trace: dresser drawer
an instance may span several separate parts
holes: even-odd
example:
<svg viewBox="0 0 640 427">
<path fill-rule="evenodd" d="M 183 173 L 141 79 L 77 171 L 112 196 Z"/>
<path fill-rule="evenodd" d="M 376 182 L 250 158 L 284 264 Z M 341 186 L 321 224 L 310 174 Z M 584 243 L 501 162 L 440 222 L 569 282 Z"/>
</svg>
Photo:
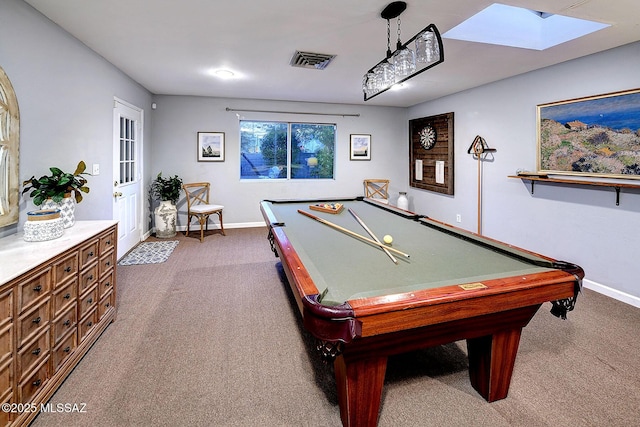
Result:
<svg viewBox="0 0 640 427">
<path fill-rule="evenodd" d="M 5 396 L 12 391 L 12 360 L 8 360 L 8 361 L 0 365 L 0 396 Z"/>
<path fill-rule="evenodd" d="M 18 401 L 21 403 L 29 403 L 37 393 L 45 384 L 50 376 L 49 373 L 49 358 L 47 357 L 29 377 L 19 384 L 18 389 Z"/>
<path fill-rule="evenodd" d="M 56 290 L 53 295 L 52 302 L 52 317 L 55 318 L 71 304 L 75 302 L 77 298 L 77 283 L 75 280 L 70 282 L 62 288 Z"/>
<path fill-rule="evenodd" d="M 3 361 L 12 356 L 13 342 L 13 324 L 8 324 L 0 330 L 0 363 L 5 362 Z"/>
<path fill-rule="evenodd" d="M 115 247 L 116 241 L 116 232 L 114 228 L 113 230 L 107 232 L 100 236 L 100 256 L 103 256 L 107 251 L 111 250 Z"/>
<path fill-rule="evenodd" d="M 77 305 L 73 304 L 61 316 L 52 322 L 52 338 L 53 346 L 56 346 L 69 331 L 75 329 L 77 322 L 77 313 L 76 306 Z"/>
<path fill-rule="evenodd" d="M 71 255 L 66 257 L 54 264 L 54 288 L 64 283 L 66 279 L 78 273 L 78 256 L 77 252 L 73 252 Z"/>
<path fill-rule="evenodd" d="M 39 334 L 42 330 L 48 326 L 50 315 L 49 299 L 43 302 L 43 303 L 20 316 L 18 323 L 18 334 L 17 339 L 19 348 L 23 346 L 25 342 Z"/>
<path fill-rule="evenodd" d="M 79 318 L 83 318 L 89 311 L 97 305 L 98 299 L 98 286 L 93 286 L 95 287 L 87 292 L 80 298 L 79 303 L 78 311 L 79 315 Z"/>
<path fill-rule="evenodd" d="M 114 287 L 114 272 L 112 271 L 100 280 L 99 287 L 99 294 L 101 298 L 105 296 L 107 293 L 112 291 Z"/>
<path fill-rule="evenodd" d="M 89 333 L 93 331 L 97 323 L 97 310 L 94 308 L 88 315 L 81 320 L 78 331 L 79 335 L 79 342 L 83 341 Z"/>
<path fill-rule="evenodd" d="M 17 361 L 17 377 L 19 381 L 28 373 L 48 355 L 50 349 L 49 330 L 47 329 L 34 341 L 26 345 L 19 351 Z"/>
<path fill-rule="evenodd" d="M 81 295 L 88 289 L 94 285 L 98 280 L 98 265 L 96 264 L 86 271 L 80 275 L 79 290 L 79 294 Z"/>
<path fill-rule="evenodd" d="M 80 250 L 80 270 L 84 269 L 89 265 L 95 262 L 99 259 L 99 240 L 95 240 Z"/>
<path fill-rule="evenodd" d="M 14 290 L 10 289 L 0 294 L 0 326 L 6 323 L 11 321 L 13 318 L 13 291 Z"/>
<path fill-rule="evenodd" d="M 47 297 L 51 288 L 51 280 L 50 269 L 47 269 L 40 272 L 19 284 L 17 288 L 18 296 L 18 313 L 21 313 L 37 303 L 42 299 Z"/>
<path fill-rule="evenodd" d="M 102 277 L 107 273 L 112 270 L 113 266 L 115 265 L 115 261 L 116 253 L 112 251 L 113 252 L 109 252 L 106 256 L 101 257 L 99 265 L 100 271 L 99 270 L 100 277 Z"/>
<path fill-rule="evenodd" d="M 98 305 L 98 321 L 101 321 L 105 314 L 106 314 L 112 309 L 114 309 L 113 292 L 111 292 L 106 295 L 102 297 Z"/>
<path fill-rule="evenodd" d="M 60 343 L 54 349 L 52 353 L 52 372 L 54 373 L 58 371 L 58 370 L 73 352 L 77 345 L 77 333 L 70 333 L 68 336 L 64 337 Z"/>
</svg>

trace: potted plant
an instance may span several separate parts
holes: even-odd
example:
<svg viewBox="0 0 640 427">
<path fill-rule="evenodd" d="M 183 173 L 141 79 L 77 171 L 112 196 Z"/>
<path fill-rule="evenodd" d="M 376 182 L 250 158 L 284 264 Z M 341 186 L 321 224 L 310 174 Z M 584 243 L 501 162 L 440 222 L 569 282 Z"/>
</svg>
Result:
<svg viewBox="0 0 640 427">
<path fill-rule="evenodd" d="M 90 189 L 87 185 L 87 180 L 83 175 L 87 175 L 86 171 L 86 165 L 84 161 L 80 161 L 73 173 L 65 172 L 56 167 L 50 167 L 51 175 L 46 175 L 36 179 L 34 175 L 29 179 L 23 182 L 24 190 L 23 188 L 22 195 L 30 191 L 29 196 L 33 198 L 33 203 L 43 209 L 59 209 L 64 222 L 64 228 L 71 227 L 75 222 L 75 204 L 80 203 L 83 199 L 82 193 L 89 193 Z"/>
<path fill-rule="evenodd" d="M 161 238 L 170 238 L 176 236 L 177 209 L 175 205 L 180 197 L 180 192 L 182 188 L 182 179 L 176 175 L 166 178 L 162 177 L 162 172 L 160 172 L 151 184 L 151 194 L 153 198 L 160 201 L 160 205 L 154 210 L 155 221 L 156 237 Z"/>
</svg>

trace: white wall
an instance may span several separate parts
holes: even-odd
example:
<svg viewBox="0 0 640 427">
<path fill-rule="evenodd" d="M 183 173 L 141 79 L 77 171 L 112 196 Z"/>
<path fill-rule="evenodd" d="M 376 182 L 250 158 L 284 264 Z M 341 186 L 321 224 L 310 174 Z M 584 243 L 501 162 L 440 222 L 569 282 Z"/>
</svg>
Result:
<svg viewBox="0 0 640 427">
<path fill-rule="evenodd" d="M 482 136 L 490 147 L 497 149 L 493 162 L 483 163 L 483 234 L 534 251 L 581 265 L 586 272 L 587 285 L 615 297 L 640 306 L 640 289 L 637 256 L 640 251 L 640 192 L 636 190 L 622 190 L 620 206 L 615 206 L 615 190 L 581 186 L 536 185 L 532 196 L 529 184 L 517 179 L 507 179 L 519 169 L 536 170 L 536 106 L 540 104 L 631 89 L 640 87 L 640 42 L 525 74 L 409 108 L 409 119 L 455 111 L 455 194 L 453 198 L 414 189 L 409 192 L 416 211 L 450 223 L 455 223 L 456 214 L 462 214 L 462 227 L 477 232 L 477 162 L 466 152 L 476 135 Z"/>
<path fill-rule="evenodd" d="M 100 176 L 88 177 L 90 192 L 76 208 L 76 219 L 110 219 L 112 215 L 113 179 L 112 175 L 113 101 L 116 96 L 142 108 L 150 106 L 151 94 L 112 65 L 21 0 L 1 0 L 0 5 L 0 64 L 9 77 L 16 93 L 20 110 L 20 164 L 19 177 L 21 182 L 33 176 L 39 177 L 49 173 L 48 167 L 55 166 L 73 173 L 78 162 L 83 159 L 90 168 L 93 163 L 100 164 Z M 30 198 L 26 197 L 21 203 L 19 229 L 24 223 L 26 212 L 35 208 Z M 0 236 L 16 232 L 16 226 L 0 228 Z M 150 123 L 146 123 L 145 133 L 150 134 Z"/>
<path fill-rule="evenodd" d="M 391 180 L 390 191 L 393 199 L 397 198 L 399 191 L 406 191 L 408 186 L 406 171 L 408 160 L 408 130 L 406 122 L 406 109 L 397 108 L 311 103 L 302 103 L 181 96 L 158 96 L 153 99 L 158 104 L 154 113 L 152 135 L 154 146 L 152 157 L 152 177 L 161 171 L 164 176 L 179 175 L 185 182 L 210 181 L 215 202 L 225 206 L 224 214 L 225 224 L 254 223 L 264 223 L 259 208 L 259 202 L 264 199 L 275 199 L 356 196 L 363 195 L 363 178 L 387 178 Z M 335 180 L 240 181 L 239 120 L 237 114 L 244 120 L 291 121 L 337 124 Z M 225 132 L 225 162 L 197 162 L 197 138 L 198 131 Z M 350 134 L 355 133 L 372 134 L 372 152 L 370 161 L 349 161 Z M 360 117 L 237 112 L 226 111 L 227 107 L 237 109 L 307 112 L 330 114 L 360 114 Z M 186 204 L 182 198 L 178 203 L 180 227 L 186 225 Z"/>
</svg>

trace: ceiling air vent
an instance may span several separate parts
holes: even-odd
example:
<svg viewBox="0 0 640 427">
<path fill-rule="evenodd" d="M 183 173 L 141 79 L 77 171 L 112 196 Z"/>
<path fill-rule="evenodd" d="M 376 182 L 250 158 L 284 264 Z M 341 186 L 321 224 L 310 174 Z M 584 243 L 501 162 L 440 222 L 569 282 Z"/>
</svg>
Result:
<svg viewBox="0 0 640 427">
<path fill-rule="evenodd" d="M 308 68 L 313 69 L 317 69 L 322 70 L 328 66 L 330 62 L 334 59 L 336 55 L 323 54 L 319 53 L 305 52 L 296 51 L 292 58 L 291 57 L 290 65 L 294 67 Z"/>
</svg>

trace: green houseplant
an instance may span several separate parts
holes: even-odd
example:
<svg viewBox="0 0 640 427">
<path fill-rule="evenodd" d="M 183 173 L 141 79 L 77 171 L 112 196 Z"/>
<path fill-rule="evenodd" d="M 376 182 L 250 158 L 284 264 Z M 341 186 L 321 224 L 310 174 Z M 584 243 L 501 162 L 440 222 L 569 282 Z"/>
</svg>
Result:
<svg viewBox="0 0 640 427">
<path fill-rule="evenodd" d="M 82 193 L 89 193 L 89 188 L 87 185 L 87 180 L 83 175 L 87 175 L 86 171 L 86 165 L 84 161 L 80 161 L 73 173 L 64 172 L 60 168 L 54 167 L 50 167 L 51 175 L 45 175 L 36 180 L 35 176 L 23 182 L 24 187 L 22 194 L 29 192 L 29 196 L 33 198 L 33 203 L 37 206 L 44 210 L 52 209 L 59 210 L 63 223 L 64 228 L 68 228 L 74 225 L 75 221 L 75 205 L 83 200 Z"/>
<path fill-rule="evenodd" d="M 151 185 L 151 196 L 155 199 L 160 201 L 160 204 L 154 211 L 156 237 L 161 238 L 169 238 L 176 235 L 177 212 L 176 204 L 180 196 L 180 192 L 182 188 L 182 179 L 175 175 L 171 177 L 164 178 L 161 171 Z"/>
<path fill-rule="evenodd" d="M 65 172 L 56 167 L 50 167 L 51 175 L 45 175 L 36 180 L 34 175 L 30 179 L 23 182 L 24 190 L 23 188 L 22 195 L 30 191 L 29 196 L 33 198 L 33 203 L 37 206 L 42 205 L 47 199 L 51 199 L 54 203 L 61 203 L 63 199 L 73 193 L 76 203 L 80 203 L 83 199 L 82 193 L 89 193 L 90 189 L 87 185 L 87 179 L 81 175 L 85 175 L 86 165 L 84 161 L 80 161 L 77 166 L 75 172 L 71 173 Z"/>
<path fill-rule="evenodd" d="M 182 188 L 182 179 L 175 175 L 175 176 L 166 178 L 162 177 L 162 172 L 160 172 L 152 183 L 151 188 L 151 192 L 154 199 L 162 201 L 170 201 L 174 204 L 176 204 L 180 196 L 180 192 Z"/>
</svg>

